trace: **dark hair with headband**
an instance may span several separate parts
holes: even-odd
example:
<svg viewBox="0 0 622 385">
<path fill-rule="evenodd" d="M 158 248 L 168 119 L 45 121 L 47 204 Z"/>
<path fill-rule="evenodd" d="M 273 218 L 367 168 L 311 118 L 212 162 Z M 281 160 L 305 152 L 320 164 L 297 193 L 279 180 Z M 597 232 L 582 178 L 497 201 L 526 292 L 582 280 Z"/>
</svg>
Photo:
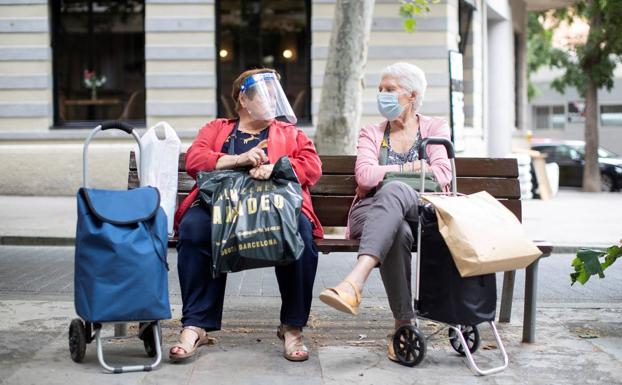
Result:
<svg viewBox="0 0 622 385">
<path fill-rule="evenodd" d="M 239 102 L 240 89 L 245 80 L 250 76 L 261 73 L 274 73 L 280 81 L 280 75 L 276 70 L 269 68 L 259 68 L 257 69 L 253 69 L 242 72 L 234 81 L 232 87 L 232 91 L 231 95 L 235 103 L 235 110 L 238 111 L 240 107 Z M 249 92 L 248 96 L 251 98 L 254 96 Z"/>
</svg>

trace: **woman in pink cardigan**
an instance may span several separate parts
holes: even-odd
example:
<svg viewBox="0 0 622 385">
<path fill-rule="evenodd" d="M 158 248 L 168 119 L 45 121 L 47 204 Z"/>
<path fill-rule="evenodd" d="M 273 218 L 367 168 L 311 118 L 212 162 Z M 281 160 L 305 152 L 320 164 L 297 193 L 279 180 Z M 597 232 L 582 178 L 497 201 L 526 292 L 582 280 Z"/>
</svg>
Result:
<svg viewBox="0 0 622 385">
<path fill-rule="evenodd" d="M 338 310 L 351 314 L 357 314 L 361 299 L 362 289 L 371 271 L 378 265 L 395 321 L 395 328 L 411 323 L 414 316 L 411 286 L 411 253 L 418 216 L 418 192 L 402 182 L 392 182 L 379 189 L 379 185 L 388 171 L 419 171 L 421 164 L 418 160 L 418 145 L 426 136 L 450 138 L 449 128 L 445 120 L 421 115 L 417 112 L 422 103 L 427 85 L 424 72 L 413 64 L 397 63 L 387 67 L 382 71 L 377 98 L 379 112 L 387 120 L 363 128 L 359 134 L 355 172 L 357 184 L 357 196 L 350 210 L 347 230 L 349 239 L 360 239 L 360 244 L 357 263 L 349 275 L 335 287 L 325 289 L 319 297 L 322 301 Z M 451 167 L 445 148 L 439 145 L 427 146 L 426 173 L 431 173 L 442 188 L 447 189 L 451 181 Z M 388 355 L 391 360 L 398 361 L 389 342 Z M 386 161 L 379 155 L 386 150 Z"/>
</svg>

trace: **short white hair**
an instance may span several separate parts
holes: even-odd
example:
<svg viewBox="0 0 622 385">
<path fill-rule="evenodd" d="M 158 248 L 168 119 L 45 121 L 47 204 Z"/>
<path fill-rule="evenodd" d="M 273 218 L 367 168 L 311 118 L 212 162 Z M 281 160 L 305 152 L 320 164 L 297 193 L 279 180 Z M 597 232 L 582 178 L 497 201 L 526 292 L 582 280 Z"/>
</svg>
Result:
<svg viewBox="0 0 622 385">
<path fill-rule="evenodd" d="M 416 65 L 404 62 L 398 62 L 384 68 L 381 72 L 381 79 L 387 76 L 393 77 L 397 81 L 398 85 L 410 93 L 414 91 L 418 94 L 414 103 L 415 110 L 419 110 L 423 102 L 427 85 L 427 83 L 424 71 L 417 66 Z"/>
</svg>

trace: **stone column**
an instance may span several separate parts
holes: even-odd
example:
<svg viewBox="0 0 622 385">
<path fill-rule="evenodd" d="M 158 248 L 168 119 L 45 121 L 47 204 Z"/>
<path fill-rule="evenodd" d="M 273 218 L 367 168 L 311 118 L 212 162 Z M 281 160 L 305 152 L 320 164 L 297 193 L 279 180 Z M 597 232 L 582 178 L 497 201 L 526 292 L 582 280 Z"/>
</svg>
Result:
<svg viewBox="0 0 622 385">
<path fill-rule="evenodd" d="M 488 8 L 487 32 L 487 48 L 488 74 L 487 78 L 488 90 L 488 111 L 486 144 L 488 155 L 492 157 L 505 157 L 511 152 L 511 138 L 514 127 L 515 106 L 514 101 L 514 55 L 513 28 L 510 8 L 508 4 L 500 10 Z"/>
</svg>

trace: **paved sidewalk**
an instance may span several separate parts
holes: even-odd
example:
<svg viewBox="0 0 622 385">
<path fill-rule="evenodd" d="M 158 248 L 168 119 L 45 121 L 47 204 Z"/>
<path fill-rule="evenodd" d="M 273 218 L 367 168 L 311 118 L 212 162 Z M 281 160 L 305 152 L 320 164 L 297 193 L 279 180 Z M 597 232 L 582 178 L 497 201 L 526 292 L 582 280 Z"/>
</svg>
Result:
<svg viewBox="0 0 622 385">
<path fill-rule="evenodd" d="M 346 317 L 316 303 L 312 311 L 312 327 L 305 329 L 306 340 L 311 352 L 310 360 L 303 363 L 289 363 L 281 357 L 281 345 L 274 335 L 279 305 L 278 298 L 243 297 L 238 299 L 227 298 L 223 330 L 212 334 L 217 340 L 214 345 L 202 347 L 198 358 L 186 364 L 171 364 L 166 360 L 152 373 L 104 374 L 97 361 L 94 344 L 88 344 L 85 362 L 77 365 L 70 360 L 67 345 L 67 326 L 74 312 L 72 303 L 59 301 L 5 300 L 0 302 L 0 336 L 2 343 L 0 350 L 0 382 L 4 385 L 53 384 L 64 385 L 69 383 L 98 384 L 271 384 L 505 384 L 509 385 L 530 384 L 607 385 L 622 384 L 621 308 L 593 309 L 545 308 L 538 311 L 539 342 L 532 344 L 520 344 L 521 323 L 500 324 L 499 329 L 510 359 L 509 367 L 503 372 L 485 377 L 475 376 L 466 366 L 464 360 L 453 351 L 446 339 L 429 343 L 426 357 L 417 368 L 406 368 L 386 359 L 384 337 L 390 327 L 386 313 L 386 300 L 366 300 L 360 316 L 356 318 Z M 148 362 L 138 338 L 118 340 L 106 338 L 104 350 L 110 364 L 135 364 Z M 475 356 L 483 368 L 500 364 L 499 352 L 488 330 L 480 324 L 483 342 Z M 179 329 L 176 323 L 165 322 L 163 333 L 165 350 L 174 342 Z M 422 328 L 427 335 L 436 330 L 437 325 L 424 323 Z M 109 326 L 105 331 L 110 338 L 112 331 Z"/>
<path fill-rule="evenodd" d="M 272 269 L 253 270 L 229 275 L 222 331 L 212 334 L 218 339 L 214 345 L 201 348 L 200 357 L 186 364 L 174 365 L 165 360 L 154 372 L 113 375 L 104 373 L 98 363 L 94 344 L 88 345 L 85 362 L 77 365 L 70 360 L 67 345 L 67 330 L 70 320 L 76 317 L 73 302 L 73 240 L 75 229 L 75 197 L 0 197 L 0 385 L 88 383 L 93 384 L 301 384 L 572 384 L 622 384 L 622 270 L 615 264 L 603 280 L 594 278 L 585 286 L 569 286 L 568 276 L 574 248 L 581 246 L 609 246 L 622 238 L 622 194 L 608 193 L 587 194 L 572 190 L 562 190 L 555 199 L 548 201 L 525 201 L 523 205 L 524 226 L 531 238 L 550 240 L 556 247 L 557 254 L 540 262 L 536 340 L 534 344 L 521 344 L 522 323 L 523 271 L 517 272 L 512 322 L 498 325 L 511 364 L 504 372 L 481 378 L 474 375 L 444 339 L 431 342 L 424 361 L 416 368 L 402 367 L 386 359 L 385 335 L 391 328 L 391 316 L 378 272 L 374 271 L 365 290 L 361 313 L 358 317 L 345 316 L 316 300 L 320 290 L 337 282 L 350 270 L 355 260 L 354 253 L 337 253 L 320 257 L 310 324 L 305 331 L 306 342 L 312 352 L 310 360 L 303 363 L 289 363 L 281 357 L 282 347 L 275 335 L 280 303 L 278 290 Z M 148 360 L 138 338 L 113 339 L 111 326 L 105 326 L 105 352 L 111 363 L 134 364 Z M 174 319 L 163 323 L 164 349 L 175 343 L 179 330 L 180 302 L 175 250 L 170 250 L 169 282 Z M 475 356 L 483 367 L 499 364 L 499 352 L 490 333 L 481 325 L 482 344 Z M 429 335 L 439 326 L 425 322 L 422 329 Z M 130 324 L 130 333 L 135 332 L 135 326 Z M 69 245 L 62 247 L 44 245 Z"/>
<path fill-rule="evenodd" d="M 154 372 L 113 375 L 104 373 L 98 363 L 94 344 L 88 344 L 86 360 L 81 365 L 70 361 L 67 344 L 67 330 L 70 320 L 76 317 L 73 305 L 73 247 L 0 246 L 0 381 L 1 385 L 86 383 L 91 384 L 270 384 L 509 384 L 622 384 L 622 269 L 612 269 L 604 280 L 593 279 L 587 286 L 569 286 L 568 275 L 572 254 L 556 255 L 541 262 L 536 335 L 536 344 L 522 344 L 522 271 L 517 274 L 512 323 L 497 325 L 509 355 L 510 365 L 504 372 L 482 378 L 473 375 L 462 358 L 454 353 L 446 338 L 431 342 L 424 360 L 418 368 L 407 368 L 388 361 L 385 355 L 385 335 L 391 330 L 391 317 L 378 272 L 374 271 L 366 288 L 360 315 L 354 318 L 337 312 L 318 301 L 317 296 L 324 286 L 334 284 L 350 269 L 356 257 L 351 253 L 338 253 L 320 258 L 311 317 L 305 336 L 312 358 L 306 363 L 289 363 L 281 357 L 281 345 L 275 336 L 280 303 L 277 285 L 272 269 L 251 270 L 228 275 L 222 331 L 211 334 L 218 339 L 214 345 L 201 348 L 201 356 L 188 364 L 174 365 L 165 360 Z M 105 353 L 111 363 L 134 364 L 147 362 L 141 342 L 137 338 L 113 339 L 111 326 L 105 326 Z M 175 251 L 171 250 L 169 282 L 174 320 L 163 322 L 164 350 L 174 344 L 179 331 L 180 303 Z M 481 324 L 482 344 L 476 355 L 478 362 L 485 368 L 499 363 L 499 352 L 487 327 Z M 423 330 L 429 334 L 436 330 L 437 325 L 423 323 Z M 130 333 L 136 333 L 135 325 L 130 324 Z"/>
<path fill-rule="evenodd" d="M 529 200 L 523 201 L 523 223 L 528 234 L 534 239 L 549 240 L 556 248 L 556 252 L 568 252 L 580 247 L 607 247 L 618 243 L 622 238 L 622 193 L 586 193 L 579 190 L 562 189 L 555 198 L 547 201 L 539 200 Z"/>
<path fill-rule="evenodd" d="M 73 301 L 73 291 L 74 247 L 24 246 L 0 246 L 0 298 L 17 299 L 57 299 L 63 301 Z M 618 262 L 606 272 L 606 279 L 592 278 L 586 286 L 578 284 L 570 286 L 569 275 L 572 271 L 571 263 L 574 254 L 556 254 L 551 257 L 541 260 L 539 267 L 538 306 L 555 306 L 604 307 L 622 302 L 622 264 L 618 269 Z M 261 297 L 279 297 L 279 292 L 273 268 L 248 270 L 228 275 L 226 294 L 228 298 Z M 356 258 L 354 253 L 333 253 L 327 256 L 320 256 L 314 287 L 314 298 L 318 297 L 323 288 L 332 286 L 343 278 L 351 270 Z M 172 303 L 181 304 L 180 290 L 177 272 L 177 255 L 174 249 L 169 249 L 168 260 L 170 266 L 169 279 L 169 291 Z M 386 299 L 386 294 L 377 269 L 372 273 L 364 292 L 365 298 Z M 514 297 L 519 303 L 513 307 L 516 312 L 521 307 L 524 296 L 524 269 L 516 272 Z M 502 273 L 497 278 L 498 293 L 501 293 Z M 513 315 L 513 319 L 519 320 L 518 316 Z"/>
</svg>

